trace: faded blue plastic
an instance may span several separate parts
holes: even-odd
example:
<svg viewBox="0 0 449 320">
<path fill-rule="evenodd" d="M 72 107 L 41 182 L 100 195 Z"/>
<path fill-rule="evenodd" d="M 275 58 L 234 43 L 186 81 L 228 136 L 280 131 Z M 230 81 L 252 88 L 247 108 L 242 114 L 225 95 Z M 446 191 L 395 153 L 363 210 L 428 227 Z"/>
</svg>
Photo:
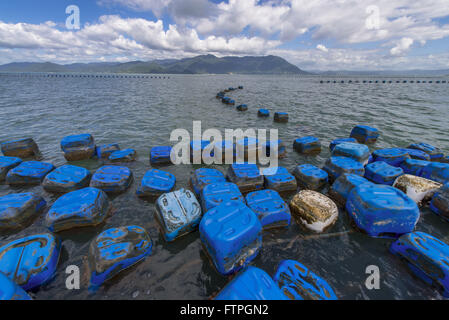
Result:
<svg viewBox="0 0 449 320">
<path fill-rule="evenodd" d="M 259 117 L 269 117 L 270 115 L 270 111 L 266 109 L 259 109 L 258 114 Z"/>
<path fill-rule="evenodd" d="M 100 286 L 105 282 L 124 270 L 134 265 L 144 259 L 152 253 L 152 241 L 145 229 L 137 226 L 127 226 L 129 227 L 112 228 L 103 232 L 91 243 L 89 255 L 89 262 L 91 271 L 90 280 L 92 290 Z"/>
<path fill-rule="evenodd" d="M 428 161 L 411 159 L 407 159 L 401 164 L 400 168 L 402 168 L 405 174 L 407 174 L 417 176 L 421 176 L 424 168 L 430 164 L 432 162 Z"/>
<path fill-rule="evenodd" d="M 269 140 L 265 142 L 266 154 L 267 157 L 271 157 L 270 156 L 272 152 L 274 153 L 276 147 L 278 150 L 278 156 L 279 158 L 283 158 L 285 157 L 287 153 L 287 149 L 285 145 L 282 141 L 282 140 L 275 141 L 271 141 Z"/>
<path fill-rule="evenodd" d="M 339 138 L 341 139 L 336 139 L 331 142 L 329 146 L 330 151 L 333 151 L 335 147 L 339 144 L 347 142 L 351 143 L 355 143 L 358 141 L 354 138 Z"/>
<path fill-rule="evenodd" d="M 86 188 L 71 192 L 57 199 L 47 214 L 45 223 L 51 232 L 58 232 L 69 229 L 80 227 L 95 226 L 103 222 L 107 216 L 109 209 L 109 201 L 106 193 L 98 189 L 92 188 Z"/>
<path fill-rule="evenodd" d="M 126 150 L 116 151 L 114 152 L 109 156 L 109 160 L 114 163 L 115 162 L 131 162 L 136 160 L 137 156 L 137 152 L 133 149 L 124 149 Z"/>
<path fill-rule="evenodd" d="M 182 189 L 180 190 L 162 195 L 157 201 L 156 206 L 156 216 L 162 230 L 165 240 L 169 242 L 173 241 L 189 233 L 194 231 L 197 227 L 201 220 L 202 214 L 201 206 L 193 193 L 189 190 Z"/>
<path fill-rule="evenodd" d="M 75 161 L 87 159 L 91 158 L 95 154 L 96 148 L 95 144 L 94 139 L 91 134 L 82 134 L 78 135 L 73 135 L 65 137 L 61 141 L 61 148 L 64 153 L 65 158 L 69 161 Z"/>
<path fill-rule="evenodd" d="M 351 174 L 343 174 L 334 182 L 329 191 L 329 195 L 340 205 L 344 207 L 351 191 L 361 185 L 366 184 L 372 183 L 363 177 L 357 175 Z"/>
<path fill-rule="evenodd" d="M 291 213 L 288 205 L 281 197 L 278 192 L 271 190 L 263 190 L 248 194 L 246 197 L 246 201 L 248 206 L 258 217 L 264 229 L 268 229 L 280 227 L 289 227 L 291 220 Z"/>
<path fill-rule="evenodd" d="M 55 169 L 53 165 L 49 163 L 34 161 L 21 162 L 22 163 L 9 171 L 6 178 L 6 182 L 11 185 L 38 185 L 42 182 L 46 175 Z"/>
<path fill-rule="evenodd" d="M 157 146 L 159 147 L 154 147 L 151 149 L 150 156 L 150 160 L 151 164 L 157 165 L 160 164 L 170 164 L 171 162 L 171 155 L 172 147 L 168 146 Z"/>
<path fill-rule="evenodd" d="M 243 301 L 249 301 L 266 300 L 270 301 L 281 300 L 287 300 L 287 298 L 281 291 L 269 275 L 264 271 L 255 267 L 250 266 L 239 273 L 217 296 L 214 300 Z"/>
<path fill-rule="evenodd" d="M 423 177 L 444 184 L 449 182 L 449 164 L 445 163 L 441 163 L 433 162 L 422 169 L 421 176 Z"/>
<path fill-rule="evenodd" d="M 383 149 L 377 150 L 373 152 L 373 161 L 376 162 L 384 162 L 392 166 L 399 167 L 405 160 L 410 158 L 410 156 L 408 152 L 404 149 L 398 148 L 391 148 L 389 149 Z"/>
<path fill-rule="evenodd" d="M 244 198 L 240 190 L 236 184 L 232 183 L 222 182 L 224 183 L 215 183 L 207 185 L 203 188 L 201 198 L 203 211 L 205 212 L 223 203 L 234 200 L 235 201 L 240 201 L 245 202 Z"/>
<path fill-rule="evenodd" d="M 113 152 L 121 150 L 120 149 L 119 144 L 115 143 L 111 144 L 108 144 L 100 146 L 97 146 L 96 151 L 96 156 L 100 159 L 107 159 Z"/>
<path fill-rule="evenodd" d="M 20 158 L 14 157 L 1 156 L 0 159 L 0 182 L 4 181 L 8 172 L 22 163 L 22 161 Z"/>
<path fill-rule="evenodd" d="M 284 294 L 292 300 L 338 300 L 338 299 L 330 285 L 325 281 L 302 264 L 296 261 L 290 260 L 283 260 L 280 264 L 273 279 Z"/>
<path fill-rule="evenodd" d="M 359 125 L 355 127 L 354 127 L 350 135 L 351 138 L 355 138 L 359 143 L 375 143 L 379 137 L 379 133 L 378 129 L 371 127 L 363 125 Z"/>
<path fill-rule="evenodd" d="M 24 138 L 26 139 L 21 139 L 10 141 L 5 142 L 1 144 L 1 149 L 4 156 L 16 157 L 24 159 L 36 156 L 40 153 L 38 146 L 32 138 Z"/>
<path fill-rule="evenodd" d="M 223 173 L 215 169 L 203 168 L 195 170 L 191 177 L 191 184 L 194 191 L 197 197 L 200 198 L 203 190 L 205 186 L 212 184 L 221 183 L 225 183 L 226 181 L 225 177 L 224 177 Z"/>
<path fill-rule="evenodd" d="M 321 151 L 321 143 L 319 139 L 315 137 L 311 136 L 307 136 L 305 137 L 299 138 L 294 141 L 293 147 L 296 152 L 306 154 L 313 153 L 320 153 Z"/>
<path fill-rule="evenodd" d="M 334 181 L 339 178 L 343 174 L 355 174 L 360 176 L 364 176 L 365 172 L 364 166 L 359 162 L 353 159 L 345 157 L 332 157 L 327 160 L 323 169 L 329 174 L 329 181 Z"/>
<path fill-rule="evenodd" d="M 248 110 L 248 106 L 246 104 L 242 104 L 238 106 L 235 108 L 239 111 L 246 111 Z"/>
<path fill-rule="evenodd" d="M 65 193 L 81 189 L 88 186 L 90 181 L 91 175 L 90 171 L 84 168 L 70 165 L 65 165 L 58 168 L 53 171 L 46 176 L 42 184 L 43 188 L 48 192 L 61 193 Z"/>
<path fill-rule="evenodd" d="M 350 194 L 346 204 L 346 209 L 358 228 L 364 231 L 370 236 L 375 237 L 396 238 L 403 234 L 408 233 L 413 231 L 420 217 L 420 212 L 416 203 L 401 191 L 395 188 L 390 186 L 370 184 L 363 184 L 358 187 L 353 189 Z"/>
<path fill-rule="evenodd" d="M 297 192 L 297 182 L 294 176 L 288 172 L 287 168 L 281 167 L 274 167 L 272 168 L 268 168 L 263 170 L 264 180 L 265 180 L 264 185 L 266 189 L 274 190 L 281 193 L 286 192 Z"/>
<path fill-rule="evenodd" d="M 175 186 L 176 182 L 176 177 L 171 173 L 155 169 L 153 169 L 146 172 L 139 187 L 136 192 L 138 196 L 143 197 L 158 197 L 163 194 L 172 191 Z"/>
<path fill-rule="evenodd" d="M 411 144 L 411 145 L 407 147 L 410 149 L 416 149 L 422 151 L 430 155 L 431 161 L 437 162 L 441 160 L 444 156 L 444 155 L 440 149 L 432 145 L 425 143 L 422 142 L 420 143 Z"/>
<path fill-rule="evenodd" d="M 0 197 L 0 230 L 8 229 L 20 229 L 26 227 L 30 220 L 36 218 L 38 214 L 42 212 L 46 205 L 46 201 L 39 195 L 32 193 L 22 193 L 20 194 L 11 194 Z"/>
<path fill-rule="evenodd" d="M 296 167 L 293 173 L 298 183 L 299 187 L 303 189 L 312 190 L 316 191 L 324 187 L 329 181 L 329 176 L 327 172 L 313 165 L 309 164 L 305 164 Z"/>
<path fill-rule="evenodd" d="M 2 273 L 0 271 L 0 301 L 15 301 L 32 300 L 31 298 L 23 289 Z"/>
<path fill-rule="evenodd" d="M 106 192 L 115 193 L 119 193 L 123 192 L 127 190 L 131 184 L 133 180 L 133 173 L 129 168 L 120 166 L 103 166 L 96 171 L 91 180 L 90 187 L 97 188 L 102 190 Z"/>
<path fill-rule="evenodd" d="M 332 152 L 332 156 L 341 156 L 351 158 L 355 160 L 364 164 L 367 163 L 370 155 L 370 149 L 365 145 L 356 143 L 344 142 L 335 146 Z"/>
<path fill-rule="evenodd" d="M 262 244 L 262 226 L 256 214 L 241 201 L 229 201 L 208 211 L 204 216 L 200 224 L 200 236 L 203 243 L 209 256 L 213 262 L 218 272 L 223 275 L 228 275 L 236 272 L 247 266 L 258 254 Z"/>
<path fill-rule="evenodd" d="M 16 240 L 0 248 L 0 271 L 17 284 L 21 286 L 25 291 L 33 289 L 51 280 L 55 272 L 59 258 L 60 252 L 60 241 L 51 234 L 42 234 L 30 236 Z"/>
<path fill-rule="evenodd" d="M 382 161 L 375 162 L 368 164 L 365 168 L 365 177 L 369 180 L 378 184 L 389 185 L 393 185 L 396 179 L 400 176 L 404 174 L 404 172 L 402 168 L 395 167 L 388 164 Z"/>
<path fill-rule="evenodd" d="M 264 177 L 260 174 L 260 170 L 256 164 L 249 164 L 245 163 L 243 164 L 234 164 L 229 167 L 227 174 L 227 179 L 231 182 L 236 184 L 239 188 L 242 193 L 247 193 L 263 189 L 264 181 Z"/>
<path fill-rule="evenodd" d="M 449 156 L 445 156 L 440 162 L 445 163 L 449 163 Z"/>
<path fill-rule="evenodd" d="M 404 148 L 406 149 L 402 149 L 411 157 L 409 158 L 417 160 L 431 161 L 430 155 L 423 151 L 416 149 L 410 149 Z"/>
<path fill-rule="evenodd" d="M 446 184 L 441 188 L 437 192 L 432 199 L 430 206 L 431 210 L 436 214 L 440 216 L 447 221 L 449 221 L 449 183 L 447 184 Z"/>
<path fill-rule="evenodd" d="M 449 246 L 440 240 L 430 235 L 423 232 L 414 232 L 402 236 L 390 246 L 390 251 L 397 256 L 404 259 L 410 270 L 418 277 L 427 283 L 442 289 L 443 295 L 449 299 Z"/>
</svg>

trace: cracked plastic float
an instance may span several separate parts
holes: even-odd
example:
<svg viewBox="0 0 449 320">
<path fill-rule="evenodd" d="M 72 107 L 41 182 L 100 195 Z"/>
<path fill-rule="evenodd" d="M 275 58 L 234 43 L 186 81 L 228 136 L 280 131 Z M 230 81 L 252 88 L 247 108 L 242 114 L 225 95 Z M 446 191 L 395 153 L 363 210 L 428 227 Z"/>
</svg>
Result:
<svg viewBox="0 0 449 320">
<path fill-rule="evenodd" d="M 51 234 L 42 234 L 25 237 L 14 241 L 0 248 L 0 272 L 22 287 L 25 291 L 33 289 L 51 280 L 56 269 L 60 253 L 60 241 Z"/>
<path fill-rule="evenodd" d="M 422 232 L 414 232 L 402 236 L 390 246 L 390 250 L 393 254 L 401 258 L 412 272 L 419 278 L 431 285 L 440 289 L 445 298 L 449 298 L 449 245 L 430 235 Z"/>
<path fill-rule="evenodd" d="M 297 166 L 293 173 L 294 177 L 295 177 L 300 188 L 305 189 L 317 191 L 326 186 L 329 181 L 329 176 L 327 172 L 317 167 L 310 164 L 306 164 Z"/>
<path fill-rule="evenodd" d="M 205 212 L 213 208 L 229 201 L 238 201 L 245 202 L 244 198 L 240 190 L 237 185 L 233 183 L 224 182 L 222 183 L 213 183 L 204 187 L 201 195 L 202 205 L 203 211 Z"/>
<path fill-rule="evenodd" d="M 92 177 L 90 184 L 90 187 L 100 189 L 108 193 L 121 193 L 126 191 L 130 186 L 133 181 L 133 176 L 132 172 L 129 168 L 120 166 L 104 166 L 99 168 Z"/>
<path fill-rule="evenodd" d="M 403 234 L 408 233 L 413 231 L 420 217 L 420 212 L 416 203 L 401 191 L 390 186 L 370 184 L 364 184 L 352 190 L 346 204 L 346 210 L 358 228 L 372 237 L 387 238 L 396 238 Z"/>
<path fill-rule="evenodd" d="M 291 220 L 291 213 L 288 205 L 275 190 L 263 190 L 248 194 L 246 197 L 246 201 L 249 208 L 256 214 L 265 230 L 273 228 L 284 227 L 289 227 Z"/>
<path fill-rule="evenodd" d="M 89 159 L 93 157 L 95 153 L 96 149 L 94 138 L 89 134 L 83 134 L 77 135 L 68 136 L 62 139 L 61 144 L 61 148 L 67 161 L 76 161 Z"/>
<path fill-rule="evenodd" d="M 34 140 L 30 138 L 24 138 L 26 139 L 21 139 L 2 143 L 1 146 L 2 153 L 6 156 L 13 157 L 17 157 L 23 159 L 35 157 L 41 155 L 38 147 Z"/>
<path fill-rule="evenodd" d="M 156 198 L 160 196 L 165 193 L 171 192 L 174 188 L 176 183 L 176 177 L 171 173 L 155 169 L 147 171 L 143 178 L 141 183 L 136 192 L 137 195 L 142 198 Z"/>
<path fill-rule="evenodd" d="M 166 241 L 171 242 L 189 233 L 194 231 L 197 227 L 201 220 L 202 214 L 201 206 L 193 193 L 188 190 L 183 189 L 162 195 L 156 202 L 156 217 Z"/>
<path fill-rule="evenodd" d="M 49 163 L 34 161 L 21 162 L 22 163 L 9 171 L 6 178 L 6 182 L 11 185 L 38 185 L 42 182 L 46 175 L 55 169 L 53 165 Z"/>
<path fill-rule="evenodd" d="M 107 194 L 100 190 L 93 188 L 85 188 L 83 189 L 71 192 L 57 199 L 47 214 L 45 222 L 50 231 L 57 232 L 74 228 L 96 226 L 102 223 L 107 216 L 110 208 Z"/>
<path fill-rule="evenodd" d="M 208 211 L 204 216 L 200 224 L 200 237 L 203 243 L 206 252 L 220 274 L 227 275 L 234 273 L 245 267 L 257 256 L 262 244 L 262 226 L 256 214 L 241 201 L 230 201 Z"/>
<path fill-rule="evenodd" d="M 89 253 L 90 283 L 93 288 L 98 287 L 124 270 L 134 265 L 143 260 L 152 253 L 152 241 L 145 229 L 137 226 L 127 226 L 129 227 L 112 228 L 101 233 L 97 238 L 93 240 L 90 246 Z"/>
<path fill-rule="evenodd" d="M 32 193 L 22 193 L 20 194 L 11 194 L 0 197 L 0 230 L 13 230 L 25 228 L 31 220 L 35 219 L 43 210 L 46 206 L 46 201 L 39 195 Z"/>
<path fill-rule="evenodd" d="M 338 209 L 336 205 L 332 200 L 320 193 L 309 190 L 304 190 L 295 195 L 290 204 L 291 211 L 293 216 L 297 221 L 298 223 L 303 225 L 309 230 L 320 233 L 331 227 L 338 220 Z"/>
<path fill-rule="evenodd" d="M 84 168 L 70 165 L 65 165 L 58 168 L 53 171 L 46 176 L 42 184 L 43 188 L 48 192 L 59 193 L 65 193 L 81 189 L 88 186 L 90 181 L 91 175 L 90 171 Z"/>
<path fill-rule="evenodd" d="M 286 260 L 281 262 L 273 278 L 273 279 L 285 295 L 292 300 L 337 300 L 337 297 L 329 284 L 302 264 L 296 261 L 290 260 Z"/>
<path fill-rule="evenodd" d="M 418 204 L 418 206 L 422 205 L 426 202 L 430 201 L 434 195 L 442 186 L 442 184 L 423 178 L 415 176 L 409 175 L 401 175 L 395 182 L 393 186 L 403 192 Z"/>
<path fill-rule="evenodd" d="M 278 287 L 271 277 L 264 271 L 258 268 L 250 266 L 237 275 L 217 296 L 214 300 L 229 300 L 240 301 L 245 300 L 249 301 L 266 300 L 287 300 L 287 298 Z"/>
</svg>

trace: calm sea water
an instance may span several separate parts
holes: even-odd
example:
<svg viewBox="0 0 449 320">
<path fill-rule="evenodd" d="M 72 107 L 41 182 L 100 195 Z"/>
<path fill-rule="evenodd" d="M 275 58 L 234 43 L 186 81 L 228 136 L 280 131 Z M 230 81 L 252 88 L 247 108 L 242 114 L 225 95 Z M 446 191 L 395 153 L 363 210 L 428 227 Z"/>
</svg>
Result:
<svg viewBox="0 0 449 320">
<path fill-rule="evenodd" d="M 316 77 L 265 76 L 203 76 L 172 76 L 168 79 L 49 78 L 0 76 L 0 142 L 16 138 L 33 137 L 42 151 L 44 160 L 59 166 L 66 163 L 58 145 L 63 136 L 87 132 L 93 134 L 98 144 L 118 142 L 122 148 L 135 148 L 139 154 L 138 161 L 129 165 L 135 175 L 135 182 L 128 192 L 112 199 L 114 214 L 99 228 L 77 229 L 62 233 L 63 248 L 55 279 L 33 294 L 36 299 L 206 299 L 224 287 L 228 280 L 216 272 L 203 253 L 198 231 L 168 245 L 160 235 L 154 217 L 154 204 L 136 198 L 135 191 L 146 170 L 150 169 L 149 151 L 152 146 L 169 144 L 170 132 L 177 128 L 191 129 L 193 120 L 202 120 L 203 129 L 214 128 L 278 128 L 281 139 L 288 144 L 288 156 L 279 163 L 292 171 L 297 165 L 308 163 L 321 166 L 330 155 L 327 145 L 335 138 L 347 137 L 355 124 L 367 124 L 379 128 L 383 134 L 374 148 L 405 147 L 411 142 L 424 141 L 437 145 L 449 154 L 449 106 L 448 84 L 321 84 Z M 341 211 L 337 224 L 324 235 L 314 235 L 293 222 L 289 229 L 268 232 L 264 234 L 262 251 L 253 264 L 273 275 L 279 262 L 285 259 L 297 259 L 329 282 L 341 299 L 442 299 L 439 293 L 411 275 L 402 263 L 388 252 L 389 240 L 373 239 L 351 230 L 346 212 Z M 147 229 L 154 243 L 152 256 L 110 281 L 96 293 L 89 293 L 87 289 L 86 260 L 90 241 L 104 229 L 127 225 L 138 225 Z M 449 242 L 449 225 L 424 207 L 417 229 Z M 294 139 L 306 135 L 315 135 L 323 141 L 323 152 L 318 157 L 306 157 L 293 152 L 292 147 Z M 241 113 L 215 99 L 216 92 L 227 87 L 242 85 L 246 88 L 230 94 L 239 103 L 248 103 L 249 111 Z M 83 274 L 82 290 L 68 291 L 65 287 L 65 268 L 70 265 L 79 265 Z M 287 124 L 275 124 L 272 119 L 257 118 L 257 110 L 262 106 L 274 111 L 289 111 L 291 121 Z M 0 235 L 0 246 L 22 236 L 45 232 L 42 216 L 26 229 L 14 235 Z M 381 290 L 368 291 L 364 284 L 367 277 L 365 270 L 368 265 L 378 265 L 381 273 Z M 164 168 L 177 176 L 177 188 L 187 187 L 191 172 L 199 166 L 172 166 Z M 43 195 L 50 206 L 57 198 L 45 192 L 41 187 L 11 189 L 8 185 L 0 185 L 0 196 L 15 192 L 32 191 Z M 91 160 L 77 163 L 93 171 L 101 166 L 100 162 Z M 226 165 L 219 170 L 226 171 Z"/>
</svg>

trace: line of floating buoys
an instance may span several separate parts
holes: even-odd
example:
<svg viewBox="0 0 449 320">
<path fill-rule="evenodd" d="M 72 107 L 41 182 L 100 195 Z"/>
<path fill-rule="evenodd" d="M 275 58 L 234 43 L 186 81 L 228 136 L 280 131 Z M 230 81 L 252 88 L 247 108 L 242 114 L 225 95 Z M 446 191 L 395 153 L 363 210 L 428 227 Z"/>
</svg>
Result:
<svg viewBox="0 0 449 320">
<path fill-rule="evenodd" d="M 0 72 L 0 76 L 26 77 L 33 77 L 56 78 L 95 78 L 126 79 L 170 79 L 170 76 L 145 75 L 139 74 L 92 74 L 70 73 L 65 74 L 59 73 L 10 73 Z"/>
<path fill-rule="evenodd" d="M 424 84 L 429 83 L 444 84 L 449 83 L 449 81 L 445 80 L 320 80 L 320 84 L 324 84 L 326 83 L 328 84 L 332 83 L 334 84 L 339 83 L 343 84 L 347 83 L 351 84 L 356 83 L 364 83 L 364 84 L 368 83 L 372 84 L 373 83 L 380 84 L 378 83 L 386 84 L 390 84 L 395 83 L 399 84 L 401 83 L 405 84 L 410 83 Z"/>
</svg>

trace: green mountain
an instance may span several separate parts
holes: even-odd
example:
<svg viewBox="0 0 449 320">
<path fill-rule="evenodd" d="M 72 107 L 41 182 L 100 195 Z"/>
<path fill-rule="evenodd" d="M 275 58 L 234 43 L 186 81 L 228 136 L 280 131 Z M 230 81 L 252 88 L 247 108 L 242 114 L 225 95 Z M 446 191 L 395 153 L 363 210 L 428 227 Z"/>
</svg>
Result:
<svg viewBox="0 0 449 320">
<path fill-rule="evenodd" d="M 227 74 L 231 73 L 240 74 L 300 74 L 304 75 L 308 73 L 291 64 L 282 58 L 274 56 L 255 57 L 251 56 L 243 57 L 227 57 L 219 58 L 212 55 L 205 55 L 192 58 L 177 60 L 168 59 L 166 60 L 156 60 L 147 62 L 141 61 L 136 61 L 124 63 L 91 63 L 85 64 L 79 63 L 67 65 L 61 65 L 47 62 L 45 63 L 11 63 L 0 66 L 0 72 L 64 72 L 69 73 L 73 72 L 82 73 L 124 73 L 147 74 Z"/>
</svg>

